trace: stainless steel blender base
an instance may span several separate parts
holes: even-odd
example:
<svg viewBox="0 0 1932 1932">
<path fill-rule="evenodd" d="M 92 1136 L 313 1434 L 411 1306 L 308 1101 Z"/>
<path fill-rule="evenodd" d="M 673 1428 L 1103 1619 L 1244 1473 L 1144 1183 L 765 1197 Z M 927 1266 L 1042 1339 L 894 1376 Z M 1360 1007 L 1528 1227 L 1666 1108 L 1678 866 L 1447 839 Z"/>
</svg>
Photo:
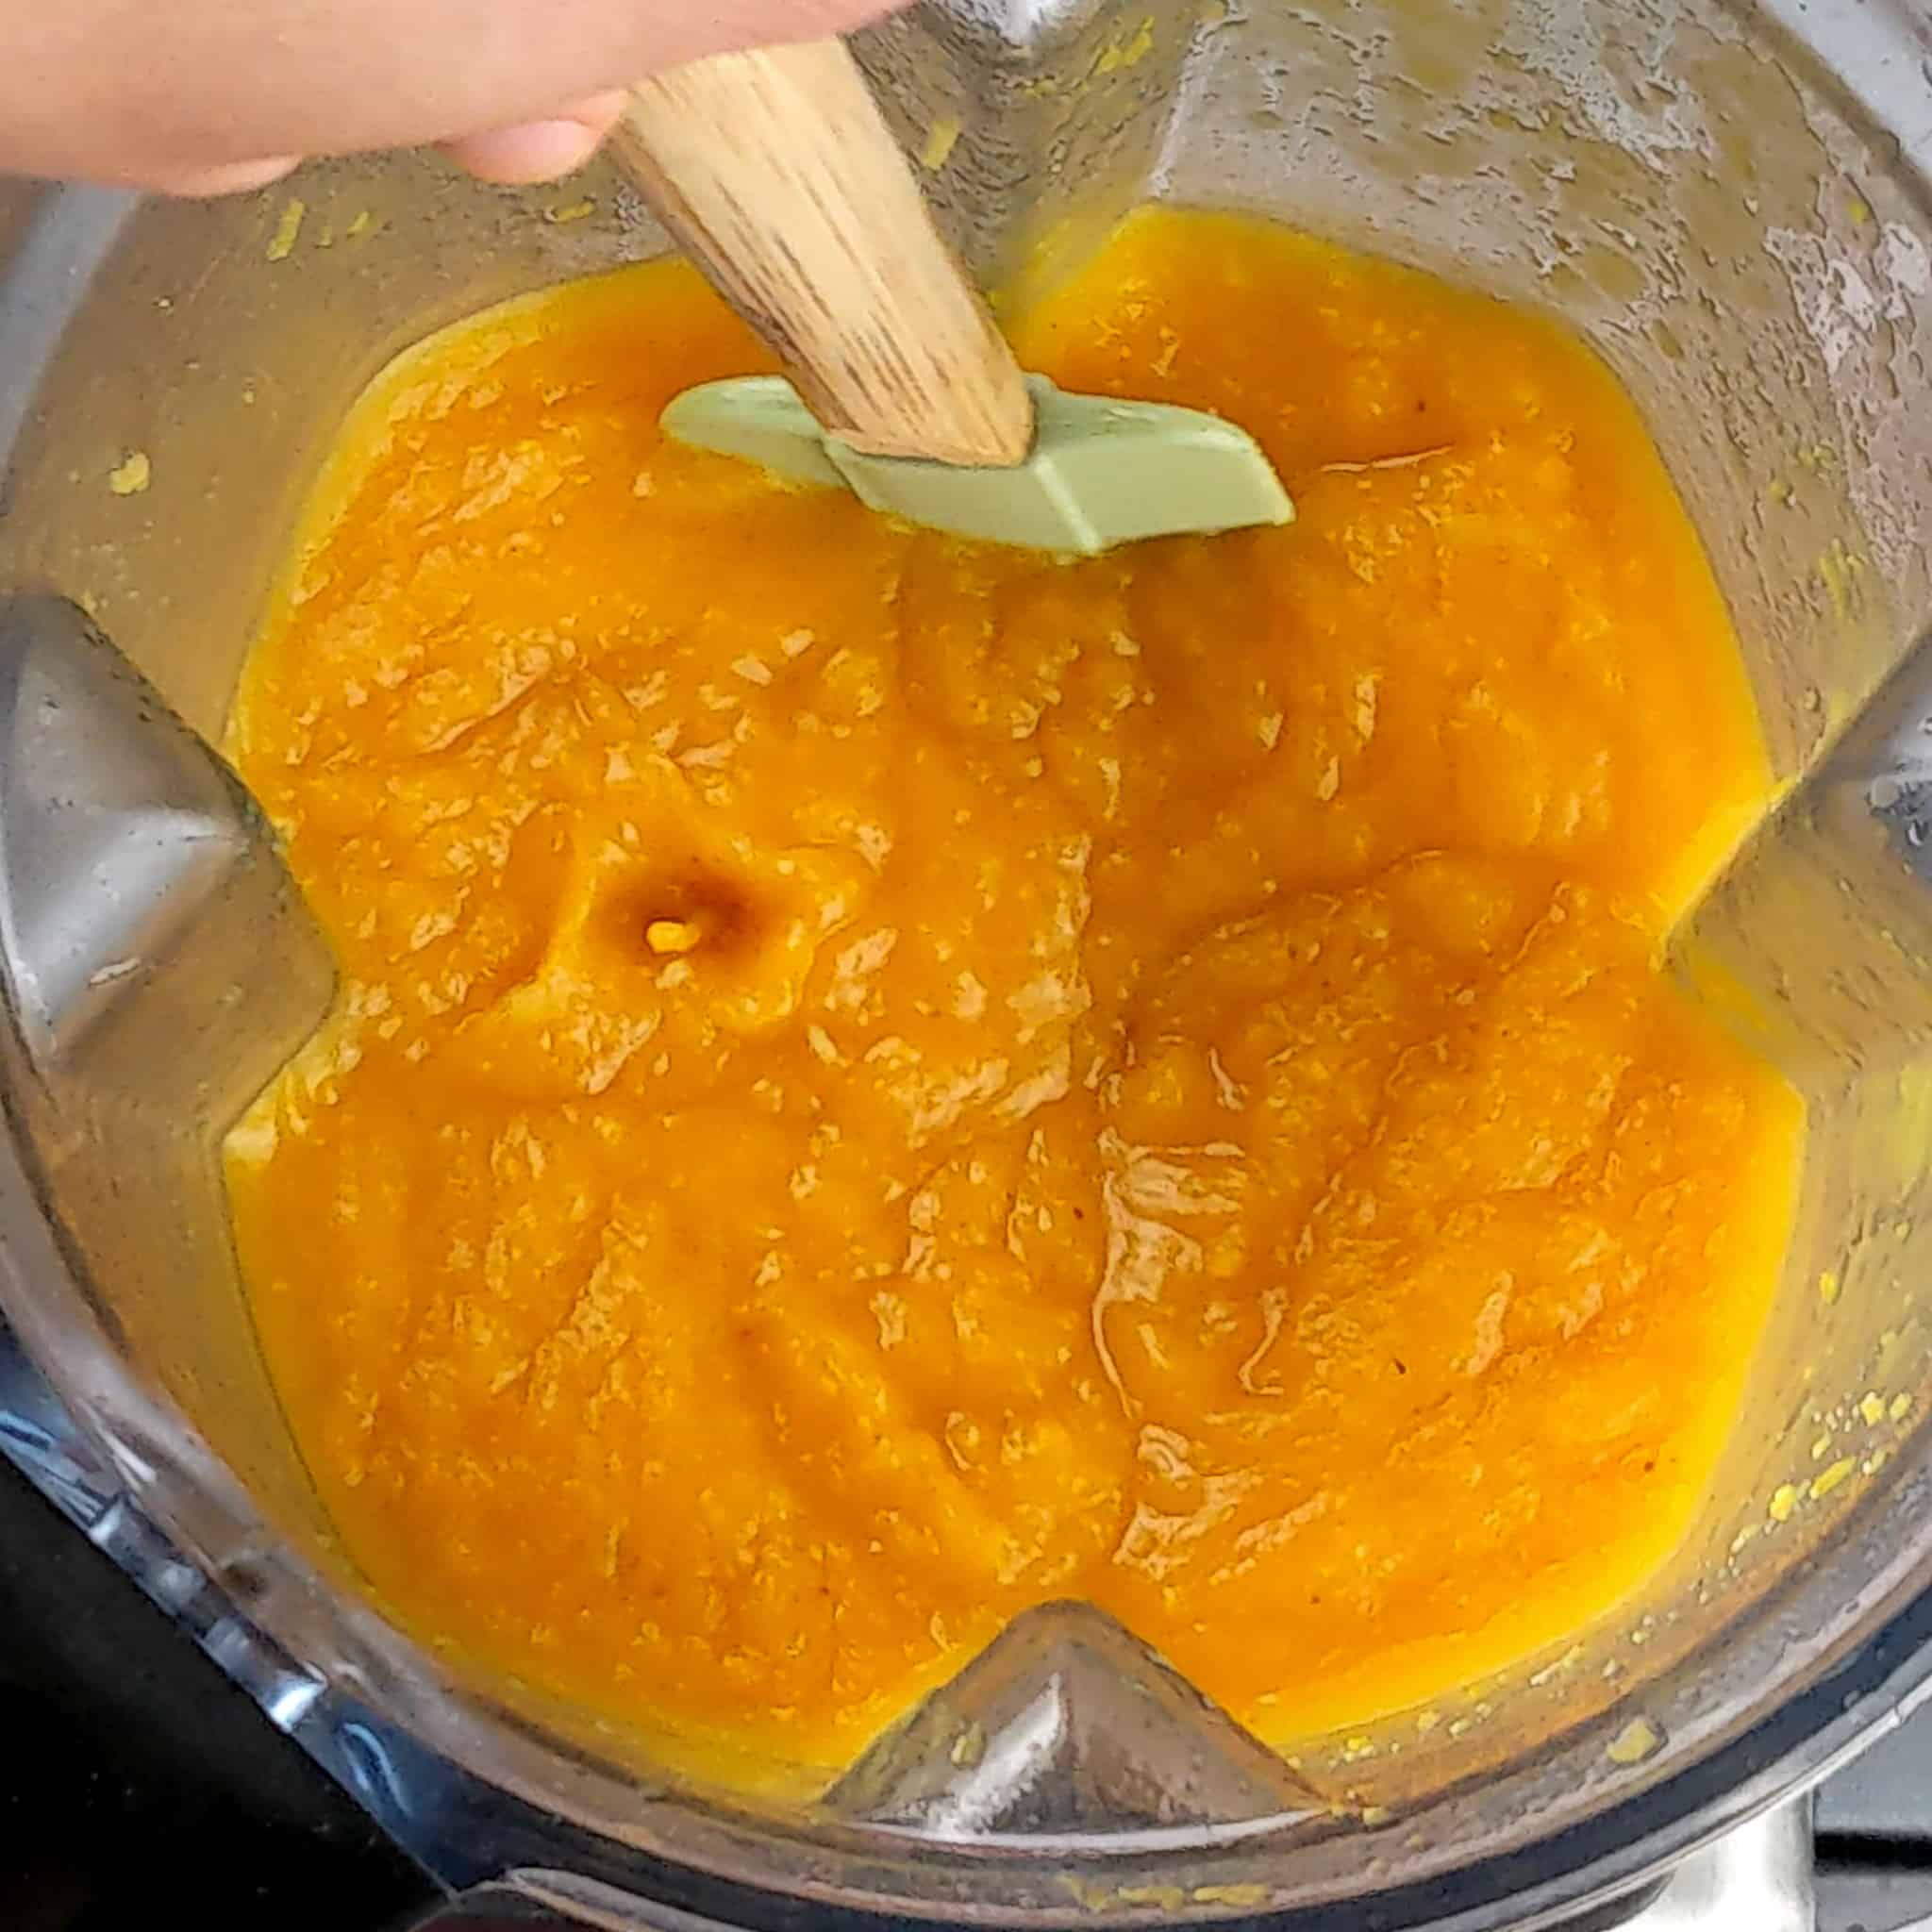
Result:
<svg viewBox="0 0 1932 1932">
<path fill-rule="evenodd" d="M 1810 1800 L 1803 1799 L 1778 1807 L 1743 1825 L 1687 1860 L 1670 1876 L 1659 1897 L 1626 1923 L 1625 1932 L 1812 1932 L 1816 1918 Z"/>
</svg>

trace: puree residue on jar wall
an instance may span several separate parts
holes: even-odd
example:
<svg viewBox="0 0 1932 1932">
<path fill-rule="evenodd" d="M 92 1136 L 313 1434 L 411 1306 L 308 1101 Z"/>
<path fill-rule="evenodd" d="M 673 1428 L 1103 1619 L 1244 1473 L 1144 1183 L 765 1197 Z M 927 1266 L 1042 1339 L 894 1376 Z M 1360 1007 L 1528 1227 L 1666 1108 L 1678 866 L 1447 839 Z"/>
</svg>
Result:
<svg viewBox="0 0 1932 1932">
<path fill-rule="evenodd" d="M 1412 1705 L 1563 1637 L 1630 1592 L 1681 1539 L 1733 1415 L 1784 1248 L 1802 1125 L 1798 1101 L 1657 975 L 1658 940 L 1767 798 L 1771 782 L 1736 642 L 1691 528 L 1629 403 L 1589 351 L 1540 317 L 1245 218 L 1143 211 L 1019 329 L 1024 358 L 1070 386 L 1214 408 L 1257 434 L 1299 504 L 1293 527 L 1146 544 L 1085 563 L 959 544 L 659 440 L 658 411 L 687 384 L 766 366 L 748 336 L 683 266 L 656 264 L 531 297 L 439 334 L 379 376 L 343 429 L 237 703 L 231 750 L 273 818 L 341 967 L 335 1015 L 230 1140 L 233 1220 L 264 1348 L 297 1440 L 347 1549 L 393 1616 L 470 1659 L 653 1730 L 674 1758 L 838 1764 L 1034 1602 L 1083 1596 L 1108 1608 L 1264 1737 L 1280 1742 Z"/>
</svg>

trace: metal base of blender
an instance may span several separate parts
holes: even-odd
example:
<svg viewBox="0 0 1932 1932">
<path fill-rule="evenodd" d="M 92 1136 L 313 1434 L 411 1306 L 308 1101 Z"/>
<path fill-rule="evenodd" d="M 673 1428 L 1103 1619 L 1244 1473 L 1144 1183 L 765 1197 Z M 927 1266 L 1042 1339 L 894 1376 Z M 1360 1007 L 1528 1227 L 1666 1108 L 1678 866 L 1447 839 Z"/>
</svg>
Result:
<svg viewBox="0 0 1932 1932">
<path fill-rule="evenodd" d="M 1811 1800 L 1807 1797 L 1774 1809 L 1740 1827 L 1680 1866 L 1653 1903 L 1625 1924 L 1624 1932 L 1811 1932 L 1817 1923 Z"/>
</svg>

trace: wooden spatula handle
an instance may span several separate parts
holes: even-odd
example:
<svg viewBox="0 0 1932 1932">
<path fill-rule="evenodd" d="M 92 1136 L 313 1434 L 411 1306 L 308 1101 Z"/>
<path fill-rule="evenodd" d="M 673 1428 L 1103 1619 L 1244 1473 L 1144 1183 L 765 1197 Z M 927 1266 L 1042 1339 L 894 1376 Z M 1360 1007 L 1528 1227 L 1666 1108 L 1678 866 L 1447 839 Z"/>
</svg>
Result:
<svg viewBox="0 0 1932 1932">
<path fill-rule="evenodd" d="M 918 187 L 848 49 L 830 40 L 704 59 L 639 85 L 614 139 L 615 151 L 681 245 L 778 355 L 819 422 L 864 452 L 973 465 L 1015 465 L 1027 455 L 1034 430 L 1031 402 L 1010 351 L 933 222 Z"/>
</svg>

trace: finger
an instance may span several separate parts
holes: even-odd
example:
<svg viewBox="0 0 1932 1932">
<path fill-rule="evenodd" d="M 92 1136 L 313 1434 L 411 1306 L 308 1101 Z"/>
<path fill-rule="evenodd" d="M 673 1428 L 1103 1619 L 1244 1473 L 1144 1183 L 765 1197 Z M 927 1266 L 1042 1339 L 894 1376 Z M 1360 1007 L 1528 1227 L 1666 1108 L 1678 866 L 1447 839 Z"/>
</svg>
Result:
<svg viewBox="0 0 1932 1932">
<path fill-rule="evenodd" d="M 459 165 L 483 180 L 508 185 L 551 180 L 577 170 L 592 157 L 622 111 L 625 96 L 613 91 L 576 104 L 555 116 L 495 129 L 445 143 L 442 150 Z"/>
<path fill-rule="evenodd" d="M 438 142 L 548 119 L 558 102 L 578 101 L 720 48 L 844 30 L 888 10 L 891 0 L 96 0 L 33 9 L 0 0 L 0 167 L 73 176 L 150 179 L 161 168 L 193 173 L 291 152 L 322 155 Z"/>
<path fill-rule="evenodd" d="M 258 190 L 285 177 L 300 165 L 301 157 L 280 157 L 253 161 L 235 162 L 199 168 L 165 169 L 147 175 L 133 184 L 158 193 L 183 198 L 211 198 Z"/>
</svg>

